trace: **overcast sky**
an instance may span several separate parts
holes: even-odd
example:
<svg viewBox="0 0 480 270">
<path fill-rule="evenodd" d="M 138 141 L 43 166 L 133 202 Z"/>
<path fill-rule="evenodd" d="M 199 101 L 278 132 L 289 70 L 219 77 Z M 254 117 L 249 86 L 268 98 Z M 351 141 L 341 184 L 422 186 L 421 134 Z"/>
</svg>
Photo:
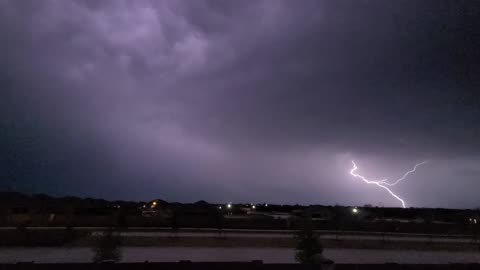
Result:
<svg viewBox="0 0 480 270">
<path fill-rule="evenodd" d="M 372 179 L 397 179 L 417 162 L 430 161 L 392 189 L 411 207 L 431 207 L 471 208 L 480 206 L 480 6 L 477 1 L 196 1 L 0 0 L 0 188 L 27 192 L 138 200 L 160 198 L 171 201 L 248 202 L 400 206 L 399 201 L 377 186 L 367 184 L 349 174 L 354 159 L 359 168 L 356 172 Z"/>
</svg>

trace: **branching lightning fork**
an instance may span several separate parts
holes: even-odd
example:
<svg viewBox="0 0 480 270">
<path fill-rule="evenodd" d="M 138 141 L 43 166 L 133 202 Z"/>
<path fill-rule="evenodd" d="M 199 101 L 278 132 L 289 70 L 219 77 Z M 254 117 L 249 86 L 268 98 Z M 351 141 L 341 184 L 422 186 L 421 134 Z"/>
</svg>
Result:
<svg viewBox="0 0 480 270">
<path fill-rule="evenodd" d="M 359 178 L 368 184 L 373 184 L 386 190 L 393 197 L 401 202 L 403 208 L 406 208 L 406 204 L 405 204 L 404 200 L 397 195 L 389 188 L 386 186 L 394 186 L 405 179 L 408 175 L 416 171 L 417 167 L 423 165 L 427 163 L 427 161 L 424 161 L 415 165 L 413 169 L 406 172 L 402 177 L 391 183 L 387 183 L 388 179 L 378 180 L 369 180 L 362 176 L 354 172 L 359 168 L 355 165 L 357 164 L 352 160 L 353 167 L 350 172 L 351 175 L 357 178 Z"/>
<path fill-rule="evenodd" d="M 382 181 L 382 185 L 383 184 L 390 186 L 393 186 L 404 180 L 408 175 L 416 171 L 417 167 L 418 167 L 427 163 L 429 162 L 427 161 L 423 161 L 423 162 L 415 164 L 415 166 L 410 170 L 406 172 L 403 176 L 392 183 L 388 183 L 387 180 Z"/>
</svg>

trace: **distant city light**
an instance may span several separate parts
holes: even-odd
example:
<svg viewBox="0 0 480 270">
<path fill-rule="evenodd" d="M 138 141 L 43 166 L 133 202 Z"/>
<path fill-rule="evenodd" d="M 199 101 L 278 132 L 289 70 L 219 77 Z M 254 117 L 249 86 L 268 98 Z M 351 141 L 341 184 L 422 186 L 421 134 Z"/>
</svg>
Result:
<svg viewBox="0 0 480 270">
<path fill-rule="evenodd" d="M 353 208 L 352 211 L 355 215 L 356 214 L 358 213 L 358 209 L 357 208 Z"/>
<path fill-rule="evenodd" d="M 222 206 L 217 207 L 221 210 L 222 208 Z"/>
<path fill-rule="evenodd" d="M 252 209 L 256 209 L 256 206 L 254 205 L 253 204 Z"/>
<path fill-rule="evenodd" d="M 151 208 L 155 208 L 157 204 L 157 202 L 155 201 L 153 201 L 151 206 L 149 207 Z"/>
<path fill-rule="evenodd" d="M 265 203 L 265 207 L 268 207 L 268 205 L 269 204 Z"/>
<path fill-rule="evenodd" d="M 231 203 L 227 204 L 227 208 L 231 208 L 233 206 L 230 204 Z"/>
</svg>

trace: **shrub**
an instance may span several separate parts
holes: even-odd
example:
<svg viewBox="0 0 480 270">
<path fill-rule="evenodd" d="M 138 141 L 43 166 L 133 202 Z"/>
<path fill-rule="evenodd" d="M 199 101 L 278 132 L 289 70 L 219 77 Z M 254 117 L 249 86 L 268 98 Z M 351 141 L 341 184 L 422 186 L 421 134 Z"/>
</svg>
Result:
<svg viewBox="0 0 480 270">
<path fill-rule="evenodd" d="M 94 237 L 93 242 L 93 249 L 94 253 L 93 262 L 113 261 L 117 262 L 121 260 L 121 238 L 119 234 L 112 229 L 110 229 L 99 235 Z"/>
<path fill-rule="evenodd" d="M 318 236 L 314 233 L 312 223 L 310 219 L 305 219 L 300 225 L 300 227 L 296 234 L 297 243 L 296 250 L 295 258 L 297 262 L 305 264 L 315 263 L 315 255 L 323 253 L 323 247 Z"/>
</svg>

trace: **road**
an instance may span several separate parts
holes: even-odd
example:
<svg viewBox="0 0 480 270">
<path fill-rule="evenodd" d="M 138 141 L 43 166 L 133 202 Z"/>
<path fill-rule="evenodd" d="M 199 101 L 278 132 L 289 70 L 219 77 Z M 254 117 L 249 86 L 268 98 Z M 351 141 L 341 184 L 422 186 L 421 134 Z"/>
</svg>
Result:
<svg viewBox="0 0 480 270">
<path fill-rule="evenodd" d="M 294 263 L 294 250 L 286 248 L 203 248 L 171 247 L 167 248 L 159 247 L 124 247 L 122 251 L 122 262 L 129 262 L 174 262 L 182 260 L 201 261 L 244 261 L 261 260 L 265 263 Z M 480 263 L 480 252 L 474 252 L 420 251 L 404 250 L 346 249 L 326 249 L 324 253 L 325 257 L 332 259 L 337 263 L 350 263 L 367 264 L 388 263 L 421 264 L 476 263 Z M 36 247 L 38 248 L 0 248 L 0 263 L 11 263 L 31 261 L 42 263 L 90 262 L 93 256 L 92 250 L 84 247 L 64 248 Z"/>
<path fill-rule="evenodd" d="M 122 231 L 121 235 L 127 237 L 168 237 L 191 238 L 212 238 L 220 236 L 224 238 L 266 238 L 270 239 L 275 238 L 280 239 L 293 238 L 295 231 L 291 230 L 257 230 L 235 229 L 224 229 L 220 233 L 218 229 L 208 228 L 183 228 L 173 233 L 171 228 L 149 227 L 131 227 L 126 230 Z M 422 234 L 390 233 L 376 232 L 354 231 L 333 231 L 323 230 L 321 231 L 316 231 L 320 236 L 321 239 L 329 240 L 386 241 L 444 243 L 478 243 L 480 239 L 476 239 L 470 235 L 454 235 Z M 95 235 L 109 229 L 105 227 L 74 227 L 73 230 L 88 231 Z M 27 230 L 64 230 L 66 227 L 27 227 Z M 0 227 L 0 230 L 15 230 L 15 227 Z"/>
</svg>

